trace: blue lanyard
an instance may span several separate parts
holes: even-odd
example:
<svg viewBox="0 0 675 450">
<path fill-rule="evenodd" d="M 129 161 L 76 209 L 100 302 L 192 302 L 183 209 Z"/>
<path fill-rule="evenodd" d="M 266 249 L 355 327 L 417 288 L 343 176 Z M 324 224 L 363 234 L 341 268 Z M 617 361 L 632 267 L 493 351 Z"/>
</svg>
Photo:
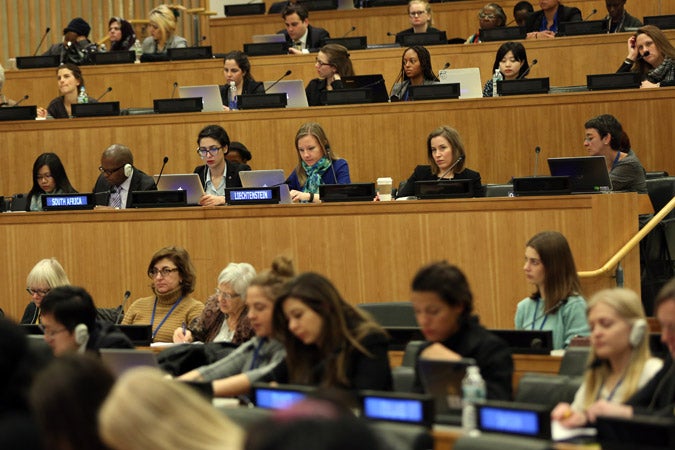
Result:
<svg viewBox="0 0 675 450">
<path fill-rule="evenodd" d="M 610 402 L 621 385 L 625 377 L 625 373 L 611 391 L 609 395 L 606 399 L 609 403 Z M 598 391 L 596 398 L 596 401 L 600 399 L 600 396 L 605 384 L 603 381 L 603 383 Z"/>
<path fill-rule="evenodd" d="M 152 335 L 154 341 L 155 337 L 159 330 L 174 310 L 180 303 L 184 297 L 181 296 L 174 304 L 167 313 L 164 317 L 159 324 L 156 329 L 153 330 Z M 151 321 L 151 329 L 154 324 L 155 313 L 158 300 L 156 296 L 155 298 L 152 312 Z"/>
<path fill-rule="evenodd" d="M 251 363 L 249 369 L 250 370 L 252 370 L 256 368 L 258 364 L 257 364 L 260 351 L 262 347 L 265 343 L 267 339 L 268 338 L 261 338 L 261 339 L 257 346 L 255 347 Z"/>
<path fill-rule="evenodd" d="M 620 158 L 621 152 L 619 151 L 616 156 L 612 164 L 612 170 L 614 169 Z"/>
<path fill-rule="evenodd" d="M 536 303 L 535 310 L 534 310 L 532 322 L 531 329 L 534 330 L 535 322 L 537 318 L 536 315 L 537 315 L 538 307 L 540 300 L 541 299 L 537 298 Z M 540 332 L 542 330 L 547 320 L 548 316 L 548 314 L 547 313 L 544 317 L 542 322 L 539 328 Z"/>
</svg>

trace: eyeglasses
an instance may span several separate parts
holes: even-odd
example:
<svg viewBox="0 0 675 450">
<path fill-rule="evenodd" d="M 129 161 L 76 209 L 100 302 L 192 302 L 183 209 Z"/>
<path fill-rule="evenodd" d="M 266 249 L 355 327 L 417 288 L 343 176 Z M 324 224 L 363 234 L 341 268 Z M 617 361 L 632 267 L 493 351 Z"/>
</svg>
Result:
<svg viewBox="0 0 675 450">
<path fill-rule="evenodd" d="M 166 277 L 168 276 L 173 272 L 179 271 L 179 269 L 177 268 L 169 268 L 165 267 L 161 269 L 158 269 L 154 268 L 148 271 L 148 274 L 149 278 L 154 279 L 160 273 L 162 277 Z"/>
<path fill-rule="evenodd" d="M 45 337 L 51 339 L 58 334 L 68 331 L 68 329 L 67 328 L 63 328 L 58 330 L 53 330 L 45 328 L 42 324 L 38 325 L 38 326 L 42 331 L 43 332 Z"/>
<path fill-rule="evenodd" d="M 50 289 L 38 289 L 26 288 L 26 290 L 31 296 L 36 295 L 40 297 L 44 297 L 46 295 L 50 292 Z"/>
<path fill-rule="evenodd" d="M 111 26 L 109 29 L 109 31 L 117 31 L 121 30 L 121 28 L 117 26 Z"/>
<path fill-rule="evenodd" d="M 45 179 L 51 179 L 54 177 L 50 174 L 46 174 L 42 175 L 37 175 L 36 178 L 39 181 Z"/>
<path fill-rule="evenodd" d="M 116 168 L 112 169 L 106 169 L 101 166 L 97 169 L 104 174 L 109 176 L 123 168 L 125 166 L 120 166 Z"/>
<path fill-rule="evenodd" d="M 326 66 L 326 65 L 330 66 L 333 65 L 327 62 L 323 62 L 318 59 L 317 58 L 315 64 L 320 67 Z"/>
<path fill-rule="evenodd" d="M 207 154 L 210 156 L 214 156 L 218 151 L 222 149 L 222 147 L 210 146 L 212 147 L 198 147 L 197 152 L 202 158 L 207 156 Z"/>
<path fill-rule="evenodd" d="M 410 11 L 409 14 L 410 17 L 415 17 L 420 16 L 427 13 L 425 12 L 427 11 Z"/>
<path fill-rule="evenodd" d="M 215 294 L 219 297 L 221 297 L 226 300 L 231 300 L 238 297 L 241 297 L 241 295 L 236 293 L 228 293 L 224 292 L 217 288 L 215 290 Z"/>
<path fill-rule="evenodd" d="M 492 14 L 479 13 L 478 15 L 479 19 L 488 20 L 494 20 L 498 17 L 496 15 Z"/>
</svg>

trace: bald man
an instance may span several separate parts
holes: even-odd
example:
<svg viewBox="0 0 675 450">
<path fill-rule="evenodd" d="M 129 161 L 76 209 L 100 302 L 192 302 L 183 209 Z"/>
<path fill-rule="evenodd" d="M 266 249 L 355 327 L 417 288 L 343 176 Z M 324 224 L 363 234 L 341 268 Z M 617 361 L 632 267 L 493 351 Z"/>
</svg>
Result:
<svg viewBox="0 0 675 450">
<path fill-rule="evenodd" d="M 100 174 L 93 189 L 93 193 L 101 193 L 108 194 L 108 197 L 104 204 L 111 207 L 119 209 L 124 209 L 131 206 L 131 196 L 128 194 L 133 191 L 140 191 L 157 190 L 154 179 L 140 170 L 133 166 L 133 156 L 129 148 L 121 144 L 113 144 L 104 151 L 101 157 L 101 164 L 99 168 Z"/>
</svg>

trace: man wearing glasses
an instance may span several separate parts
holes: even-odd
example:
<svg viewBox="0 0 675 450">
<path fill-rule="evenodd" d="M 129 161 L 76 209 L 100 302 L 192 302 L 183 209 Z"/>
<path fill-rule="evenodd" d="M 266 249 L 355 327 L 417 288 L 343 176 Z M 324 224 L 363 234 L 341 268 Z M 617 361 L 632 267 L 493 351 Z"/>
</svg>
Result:
<svg viewBox="0 0 675 450">
<path fill-rule="evenodd" d="M 104 151 L 101 157 L 100 173 L 92 192 L 103 195 L 97 197 L 97 204 L 117 209 L 124 209 L 130 207 L 131 198 L 130 191 L 141 191 L 156 190 L 156 184 L 152 177 L 133 166 L 133 156 L 129 148 L 121 144 L 113 144 Z"/>
</svg>

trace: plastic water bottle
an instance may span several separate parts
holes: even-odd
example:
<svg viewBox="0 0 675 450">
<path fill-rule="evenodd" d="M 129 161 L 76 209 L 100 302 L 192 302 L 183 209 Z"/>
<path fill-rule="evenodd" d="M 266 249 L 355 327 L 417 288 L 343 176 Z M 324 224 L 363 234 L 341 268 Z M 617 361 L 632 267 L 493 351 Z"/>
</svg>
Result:
<svg viewBox="0 0 675 450">
<path fill-rule="evenodd" d="M 498 81 L 503 80 L 503 77 L 499 69 L 495 69 L 492 80 L 492 86 L 493 90 L 492 95 L 494 97 L 499 96 L 498 91 Z"/>
<path fill-rule="evenodd" d="M 80 103 L 88 103 L 88 96 L 87 94 L 84 86 L 81 86 L 79 92 L 77 99 L 77 102 Z"/>
<path fill-rule="evenodd" d="M 132 48 L 135 53 L 136 56 L 135 63 L 140 63 L 141 56 L 143 52 L 141 43 L 137 38 Z"/>
<path fill-rule="evenodd" d="M 476 429 L 477 425 L 477 417 L 476 404 L 485 402 L 486 398 L 486 387 L 485 382 L 482 377 L 478 366 L 469 366 L 462 382 L 462 395 L 463 399 L 462 414 L 462 427 L 466 435 Z"/>
<path fill-rule="evenodd" d="M 234 81 L 230 81 L 229 83 L 228 96 L 229 109 L 232 110 L 237 110 L 237 90 L 236 85 Z"/>
</svg>

